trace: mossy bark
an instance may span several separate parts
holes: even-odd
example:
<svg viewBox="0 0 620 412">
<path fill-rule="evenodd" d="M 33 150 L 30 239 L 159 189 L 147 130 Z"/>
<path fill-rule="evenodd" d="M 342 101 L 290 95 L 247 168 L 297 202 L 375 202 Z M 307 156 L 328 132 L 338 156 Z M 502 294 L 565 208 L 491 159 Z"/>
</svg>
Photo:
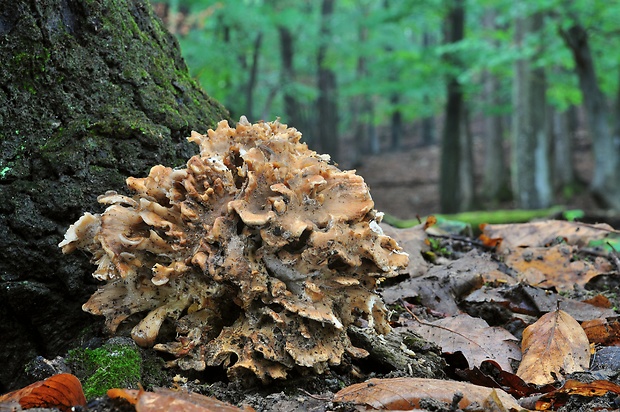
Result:
<svg viewBox="0 0 620 412">
<path fill-rule="evenodd" d="M 123 191 L 125 177 L 146 175 L 150 167 L 157 164 L 180 166 L 194 153 L 185 139 L 193 130 L 203 133 L 229 114 L 223 107 L 204 93 L 190 77 L 176 41 L 163 27 L 146 0 L 16 0 L 5 4 L 0 12 L 0 157 L 0 337 L 0 392 L 23 383 L 23 365 L 36 354 L 51 357 L 66 350 L 81 330 L 94 321 L 81 311 L 81 306 L 97 286 L 90 275 L 93 269 L 84 255 L 62 256 L 57 246 L 67 228 L 86 210 L 102 210 L 95 199 L 107 189 Z"/>
</svg>

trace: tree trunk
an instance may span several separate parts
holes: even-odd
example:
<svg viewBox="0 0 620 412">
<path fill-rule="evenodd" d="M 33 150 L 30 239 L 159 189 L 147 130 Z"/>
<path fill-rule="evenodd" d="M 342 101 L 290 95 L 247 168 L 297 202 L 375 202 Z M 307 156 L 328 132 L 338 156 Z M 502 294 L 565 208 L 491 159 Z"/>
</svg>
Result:
<svg viewBox="0 0 620 412">
<path fill-rule="evenodd" d="M 617 181 L 620 171 L 619 149 L 609 121 L 610 113 L 603 94 L 599 87 L 594 64 L 586 30 L 578 22 L 566 30 L 560 30 L 560 34 L 571 51 L 575 62 L 575 69 L 577 73 L 587 115 L 588 127 L 590 135 L 593 140 L 593 146 L 595 165 L 594 173 L 590 186 L 591 191 L 599 202 L 601 206 L 620 210 L 620 186 Z"/>
<path fill-rule="evenodd" d="M 441 155 L 440 186 L 440 208 L 442 213 L 452 213 L 460 211 L 461 191 L 459 174 L 461 170 L 460 160 L 461 156 L 461 140 L 463 108 L 463 95 L 462 88 L 455 75 L 451 75 L 447 82 L 447 97 Z M 455 0 L 452 4 L 447 20 L 449 31 L 447 35 L 446 43 L 456 43 L 464 38 L 464 0 Z M 459 67 L 460 64 L 453 54 L 447 58 L 454 67 Z"/>
<path fill-rule="evenodd" d="M 484 121 L 485 132 L 484 139 L 484 154 L 483 173 L 482 196 L 489 206 L 493 207 L 506 198 L 508 193 L 510 184 L 509 177 L 509 169 L 506 162 L 504 150 L 504 130 L 502 120 L 502 116 L 495 112 L 496 108 L 501 105 L 500 92 L 500 83 L 498 77 L 489 71 L 485 71 L 483 83 L 485 100 L 487 111 Z M 487 29 L 492 30 L 496 30 L 495 19 L 495 14 L 492 12 L 486 12 L 484 19 L 484 24 Z"/>
<path fill-rule="evenodd" d="M 519 59 L 515 65 L 515 76 L 513 92 L 514 106 L 513 104 L 512 177 L 513 187 L 518 207 L 526 209 L 545 208 L 552 203 L 552 193 L 550 179 L 550 165 L 549 140 L 546 119 L 546 85 L 544 69 L 532 67 L 531 62 L 525 59 Z M 527 33 L 535 33 L 541 30 L 544 18 L 540 12 L 526 18 L 518 18 L 515 25 L 515 41 L 517 46 L 521 46 Z M 542 54 L 542 49 L 537 51 Z"/>
<path fill-rule="evenodd" d="M 63 256 L 57 246 L 70 224 L 76 221 L 84 210 L 103 211 L 96 198 L 107 190 L 124 191 L 126 176 L 143 176 L 156 164 L 175 166 L 183 164 L 197 150 L 185 140 L 192 130 L 204 132 L 228 115 L 225 109 L 199 89 L 190 77 L 175 40 L 153 14 L 150 4 L 145 0 L 106 0 L 87 2 L 56 0 L 16 0 L 5 2 L 0 34 L 0 57 L 3 65 L 0 78 L 0 247 L 0 393 L 25 383 L 24 364 L 38 354 L 52 359 L 72 345 L 90 324 L 95 331 L 104 321 L 81 312 L 81 306 L 96 288 L 88 258 L 79 254 Z"/>
<path fill-rule="evenodd" d="M 250 76 L 248 82 L 246 86 L 246 112 L 245 114 L 250 121 L 253 122 L 257 120 L 253 115 L 254 104 L 253 100 L 255 87 L 256 87 L 258 72 L 258 65 L 261 45 L 262 43 L 263 34 L 260 32 L 257 33 L 254 41 L 253 48 L 252 59 L 250 69 Z"/>
<path fill-rule="evenodd" d="M 336 75 L 334 71 L 325 65 L 325 59 L 331 34 L 331 17 L 333 13 L 334 4 L 335 0 L 322 0 L 321 10 L 320 43 L 317 59 L 318 69 L 318 83 L 319 95 L 317 103 L 318 117 L 318 138 L 320 145 L 320 151 L 324 152 L 330 155 L 334 161 L 338 161 L 340 157 L 339 148 L 338 117 Z"/>
<path fill-rule="evenodd" d="M 575 181 L 574 163 L 573 159 L 574 139 L 574 135 L 570 128 L 569 122 L 569 118 L 571 111 L 567 110 L 563 112 L 559 112 L 550 108 L 553 119 L 553 180 L 555 189 L 561 191 L 574 185 Z"/>
<path fill-rule="evenodd" d="M 460 210 L 470 210 L 475 206 L 476 202 L 475 184 L 474 179 L 475 178 L 473 152 L 473 135 L 471 131 L 469 119 L 469 114 L 467 109 L 463 107 L 462 114 L 460 140 L 460 174 Z"/>
<path fill-rule="evenodd" d="M 292 34 L 290 30 L 282 25 L 278 27 L 279 34 L 282 65 L 281 78 L 281 83 L 283 90 L 284 111 L 285 117 L 284 122 L 300 128 L 302 124 L 299 103 L 292 89 L 292 85 L 295 80 L 295 73 L 293 64 L 294 58 L 294 43 Z"/>
<path fill-rule="evenodd" d="M 397 151 L 402 149 L 402 130 L 403 126 L 402 119 L 402 113 L 400 109 L 393 110 L 391 117 L 391 144 L 390 149 L 393 151 Z M 400 101 L 400 96 L 397 94 L 393 94 L 390 99 L 392 105 L 396 106 Z"/>
<path fill-rule="evenodd" d="M 426 116 L 421 121 L 421 126 L 422 146 L 428 146 L 432 145 L 436 143 L 435 128 L 435 120 L 434 116 Z M 432 46 L 432 39 L 430 34 L 428 31 L 424 31 L 422 39 L 423 47 L 428 48 Z M 427 93 L 423 98 L 423 105 L 429 107 L 431 106 L 431 101 Z"/>
</svg>

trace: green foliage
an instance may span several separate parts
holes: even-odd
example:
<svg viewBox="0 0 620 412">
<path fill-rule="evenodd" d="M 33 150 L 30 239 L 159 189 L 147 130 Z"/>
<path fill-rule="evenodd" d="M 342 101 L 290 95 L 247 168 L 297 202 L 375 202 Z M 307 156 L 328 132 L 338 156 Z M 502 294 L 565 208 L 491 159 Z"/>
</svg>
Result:
<svg viewBox="0 0 620 412">
<path fill-rule="evenodd" d="M 236 117 L 248 111 L 249 67 L 256 37 L 260 33 L 263 37 L 259 53 L 258 75 L 255 87 L 252 111 L 257 117 L 269 119 L 284 115 L 283 93 L 293 92 L 299 100 L 306 117 L 313 119 L 316 95 L 316 54 L 321 42 L 328 41 L 327 64 L 337 72 L 342 129 L 350 129 L 356 122 L 368 121 L 377 125 L 387 124 L 393 112 L 400 111 L 405 122 L 440 114 L 444 106 L 445 74 L 456 74 L 463 86 L 471 112 L 498 115 L 510 113 L 513 66 L 518 59 L 533 58 L 534 64 L 547 69 L 547 94 L 550 103 L 561 111 L 581 103 L 581 95 L 574 71 L 574 59 L 559 35 L 559 29 L 569 27 L 578 20 L 588 30 L 602 90 L 607 96 L 616 96 L 620 61 L 610 51 L 620 47 L 617 24 L 620 18 L 620 3 L 601 0 L 526 0 L 516 3 L 511 0 L 469 0 L 465 2 L 466 32 L 464 40 L 454 44 L 443 45 L 448 0 L 402 1 L 338 0 L 332 19 L 332 38 L 321 39 L 319 33 L 321 1 L 263 0 L 246 0 L 238 2 L 215 0 L 168 0 L 171 9 L 187 12 L 187 30 L 177 33 L 185 57 L 192 73 L 212 96 L 224 103 Z M 283 85 L 278 27 L 287 27 L 294 35 L 294 78 Z M 514 42 L 514 20 L 539 12 L 546 14 L 542 32 L 528 35 L 520 48 Z M 501 83 L 500 104 L 492 107 L 486 104 L 482 83 L 487 73 L 497 77 Z M 351 108 L 358 99 L 369 99 L 374 109 L 358 119 Z M 462 62 L 464 69 L 444 57 L 449 54 Z"/>
<path fill-rule="evenodd" d="M 86 398 L 91 399 L 95 397 L 102 396 L 111 388 L 136 388 L 142 377 L 141 368 L 142 359 L 139 351 L 133 342 L 109 342 L 96 349 L 81 348 L 70 350 L 66 359 L 76 375 L 82 382 Z"/>
</svg>

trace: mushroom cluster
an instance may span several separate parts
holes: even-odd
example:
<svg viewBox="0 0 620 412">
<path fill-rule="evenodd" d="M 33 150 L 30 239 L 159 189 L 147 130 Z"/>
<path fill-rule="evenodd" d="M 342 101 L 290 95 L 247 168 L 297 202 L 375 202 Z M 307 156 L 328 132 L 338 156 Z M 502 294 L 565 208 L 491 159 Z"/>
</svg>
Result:
<svg viewBox="0 0 620 412">
<path fill-rule="evenodd" d="M 99 202 L 109 206 L 101 215 L 86 213 L 68 229 L 60 246 L 65 254 L 80 249 L 91 253 L 97 268 L 92 276 L 105 282 L 83 306 L 84 310 L 104 317 L 111 333 L 132 314 L 146 314 L 131 332 L 136 343 L 175 355 L 170 363 L 184 369 L 204 370 L 206 366 L 224 365 L 232 379 L 253 374 L 264 382 L 285 377 L 290 369 L 302 367 L 321 373 L 330 365 L 339 365 L 345 352 L 356 358 L 365 356 L 367 351 L 353 346 L 346 332 L 350 324 L 362 325 L 381 334 L 389 331 L 384 304 L 374 290 L 380 278 L 393 276 L 408 263 L 408 255 L 380 229 L 381 214 L 377 212 L 364 180 L 352 171 L 342 171 L 329 163 L 329 156 L 317 154 L 300 141 L 301 133 L 277 121 L 251 124 L 243 117 L 234 129 L 224 120 L 205 135 L 193 132 L 189 140 L 200 145 L 200 154 L 192 157 L 184 168 L 153 167 L 147 178 L 127 178 L 127 185 L 135 194 L 130 197 L 110 191 L 99 197 Z M 157 336 L 165 319 L 173 320 L 177 333 L 176 341 L 161 343 Z"/>
</svg>

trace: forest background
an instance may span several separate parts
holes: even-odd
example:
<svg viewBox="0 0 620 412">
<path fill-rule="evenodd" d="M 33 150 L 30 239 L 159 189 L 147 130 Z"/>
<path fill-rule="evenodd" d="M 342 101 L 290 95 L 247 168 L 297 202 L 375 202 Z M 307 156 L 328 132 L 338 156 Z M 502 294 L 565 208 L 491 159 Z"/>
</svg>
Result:
<svg viewBox="0 0 620 412">
<path fill-rule="evenodd" d="M 446 213 L 506 205 L 525 209 L 542 208 L 565 203 L 580 192 L 588 192 L 600 208 L 620 210 L 620 66 L 620 0 L 399 0 L 255 0 L 231 1 L 199 0 L 168 0 L 153 2 L 156 11 L 178 39 L 192 75 L 208 93 L 229 108 L 233 119 L 245 114 L 251 122 L 278 118 L 301 131 L 310 147 L 320 153 L 329 153 L 342 168 L 359 167 L 367 157 L 384 152 L 414 151 L 430 145 L 440 145 L 438 168 L 439 184 L 438 211 Z M 591 151 L 591 173 L 584 177 L 576 174 L 574 156 L 585 148 Z M 476 184 L 476 169 L 481 176 Z"/>
</svg>

